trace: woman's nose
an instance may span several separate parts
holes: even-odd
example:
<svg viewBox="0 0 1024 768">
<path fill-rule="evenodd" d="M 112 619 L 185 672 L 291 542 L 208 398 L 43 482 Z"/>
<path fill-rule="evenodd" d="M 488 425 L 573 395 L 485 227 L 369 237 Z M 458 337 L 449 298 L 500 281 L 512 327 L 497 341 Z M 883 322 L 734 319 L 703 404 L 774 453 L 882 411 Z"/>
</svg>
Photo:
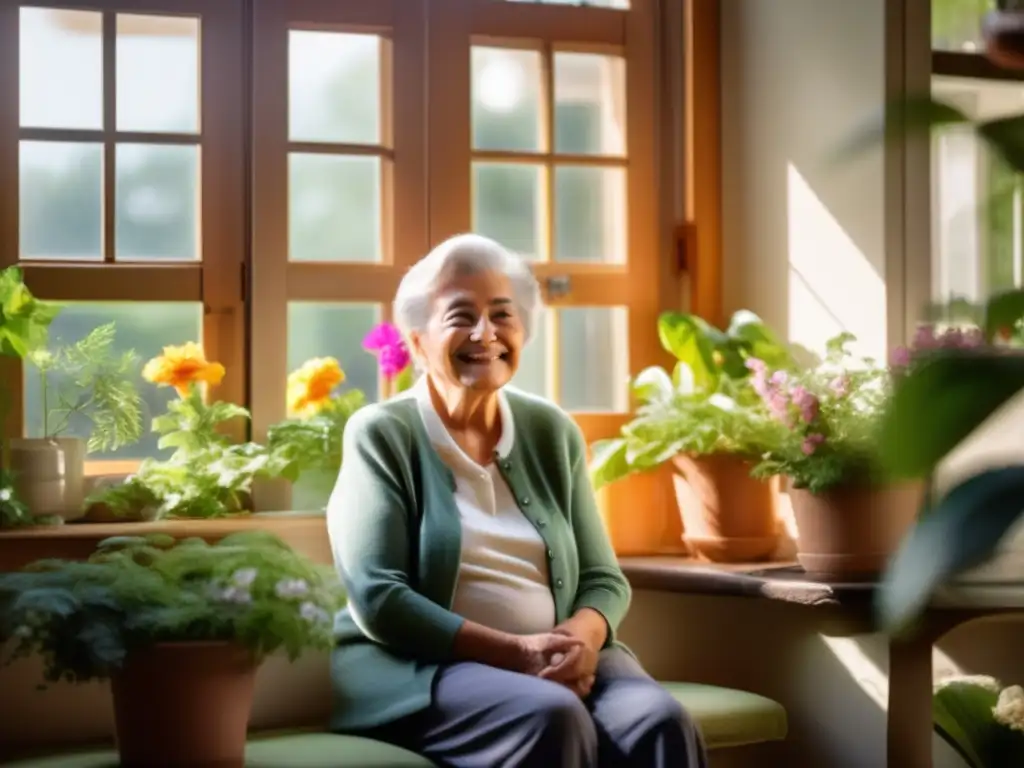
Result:
<svg viewBox="0 0 1024 768">
<path fill-rule="evenodd" d="M 471 335 L 471 339 L 483 343 L 488 343 L 494 340 L 496 336 L 494 326 L 487 316 L 483 316 L 478 322 Z"/>
</svg>

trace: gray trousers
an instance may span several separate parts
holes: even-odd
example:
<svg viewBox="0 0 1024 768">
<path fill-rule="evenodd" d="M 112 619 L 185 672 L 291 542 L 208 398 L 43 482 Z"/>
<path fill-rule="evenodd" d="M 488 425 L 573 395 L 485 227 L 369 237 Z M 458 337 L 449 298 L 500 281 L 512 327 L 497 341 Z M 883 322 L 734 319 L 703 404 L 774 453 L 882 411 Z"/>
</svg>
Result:
<svg viewBox="0 0 1024 768">
<path fill-rule="evenodd" d="M 585 702 L 561 684 L 468 661 L 442 667 L 435 681 L 431 707 L 366 735 L 416 751 L 439 765 L 456 768 L 707 768 L 708 763 L 703 739 L 689 714 L 626 651 L 608 648 L 600 654 L 594 689 Z"/>
</svg>

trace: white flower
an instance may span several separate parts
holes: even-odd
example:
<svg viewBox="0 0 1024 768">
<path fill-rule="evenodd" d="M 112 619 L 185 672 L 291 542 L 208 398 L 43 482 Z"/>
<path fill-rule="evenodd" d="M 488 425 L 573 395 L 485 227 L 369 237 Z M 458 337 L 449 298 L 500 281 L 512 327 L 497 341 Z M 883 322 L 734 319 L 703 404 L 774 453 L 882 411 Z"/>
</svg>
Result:
<svg viewBox="0 0 1024 768">
<path fill-rule="evenodd" d="M 244 568 L 234 572 L 231 579 L 234 584 L 240 587 L 250 587 L 254 582 L 257 576 L 257 568 Z"/>
<path fill-rule="evenodd" d="M 998 701 L 992 712 L 996 721 L 1011 729 L 1024 732 L 1024 690 L 1019 685 L 1006 688 L 1000 693 Z"/>
<path fill-rule="evenodd" d="M 0 489 L 0 503 L 7 502 L 11 500 L 12 496 L 12 490 L 8 488 Z"/>
<path fill-rule="evenodd" d="M 326 622 L 330 620 L 330 615 L 323 609 L 310 601 L 304 601 L 300 607 L 300 615 L 306 620 L 312 623 L 321 622 Z"/>
<path fill-rule="evenodd" d="M 952 684 L 962 684 L 980 687 L 995 693 L 999 693 L 1002 688 L 1002 684 L 994 677 L 982 675 L 951 675 L 934 682 L 933 689 L 935 693 Z"/>
<path fill-rule="evenodd" d="M 208 586 L 211 599 L 221 602 L 240 604 L 247 604 L 252 601 L 252 597 L 247 588 L 239 586 L 222 586 L 216 582 Z"/>
<path fill-rule="evenodd" d="M 309 585 L 304 579 L 281 579 L 275 586 L 275 594 L 282 599 L 294 599 L 306 595 L 309 591 Z"/>
</svg>

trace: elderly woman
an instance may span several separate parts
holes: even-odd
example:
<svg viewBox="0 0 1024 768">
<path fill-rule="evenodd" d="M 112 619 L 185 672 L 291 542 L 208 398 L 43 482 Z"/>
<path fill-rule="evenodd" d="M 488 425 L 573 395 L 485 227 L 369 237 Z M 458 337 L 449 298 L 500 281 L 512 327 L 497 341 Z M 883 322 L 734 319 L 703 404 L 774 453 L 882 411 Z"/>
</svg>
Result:
<svg viewBox="0 0 1024 768">
<path fill-rule="evenodd" d="M 509 388 L 540 309 L 539 287 L 525 263 L 488 238 L 463 234 L 440 245 L 407 272 L 398 289 L 393 314 L 423 375 L 408 393 L 357 411 L 344 432 L 344 463 L 328 507 L 329 532 L 335 559 L 350 599 L 338 622 L 339 642 L 331 660 L 336 700 L 333 728 L 388 741 L 418 752 L 440 765 L 467 768 L 625 766 L 701 768 L 707 764 L 703 743 L 690 717 L 613 637 L 630 601 L 630 588 L 619 568 L 595 508 L 582 435 L 569 416 L 548 401 Z"/>
</svg>

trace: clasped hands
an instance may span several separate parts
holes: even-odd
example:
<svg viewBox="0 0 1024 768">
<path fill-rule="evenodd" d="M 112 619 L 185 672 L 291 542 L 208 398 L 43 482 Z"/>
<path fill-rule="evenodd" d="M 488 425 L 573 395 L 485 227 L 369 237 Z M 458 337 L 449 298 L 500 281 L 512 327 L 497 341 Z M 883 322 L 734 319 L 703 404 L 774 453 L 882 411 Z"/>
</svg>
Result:
<svg viewBox="0 0 1024 768">
<path fill-rule="evenodd" d="M 598 660 L 598 649 L 565 630 L 556 627 L 552 632 L 520 637 L 523 660 L 521 672 L 562 684 L 582 698 L 589 696 L 594 683 Z"/>
</svg>

